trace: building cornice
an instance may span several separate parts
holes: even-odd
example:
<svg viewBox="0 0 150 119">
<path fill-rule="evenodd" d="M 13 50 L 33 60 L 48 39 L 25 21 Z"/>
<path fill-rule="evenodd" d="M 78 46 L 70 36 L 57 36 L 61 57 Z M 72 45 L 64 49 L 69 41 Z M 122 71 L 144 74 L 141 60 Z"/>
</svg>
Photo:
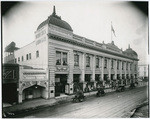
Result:
<svg viewBox="0 0 150 119">
<path fill-rule="evenodd" d="M 137 61 L 139 61 L 139 59 L 134 58 L 126 56 L 125 55 L 114 52 L 109 51 L 105 49 L 99 48 L 92 45 L 86 44 L 83 42 L 83 43 L 78 41 L 72 40 L 74 39 L 64 38 L 66 37 L 56 35 L 52 33 L 49 33 L 47 34 L 49 38 L 53 38 L 52 39 L 61 41 L 66 42 L 71 44 L 80 46 L 91 49 L 105 53 L 109 54 L 114 55 L 125 58 Z"/>
</svg>

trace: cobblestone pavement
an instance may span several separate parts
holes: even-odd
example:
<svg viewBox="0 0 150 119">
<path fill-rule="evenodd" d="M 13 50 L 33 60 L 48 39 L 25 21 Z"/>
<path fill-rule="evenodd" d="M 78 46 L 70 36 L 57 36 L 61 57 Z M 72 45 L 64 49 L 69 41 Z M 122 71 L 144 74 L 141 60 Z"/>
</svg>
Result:
<svg viewBox="0 0 150 119">
<path fill-rule="evenodd" d="M 108 94 L 105 95 L 107 96 L 99 97 L 90 97 L 86 99 L 87 100 L 81 103 L 73 103 L 71 102 L 46 108 L 44 110 L 40 110 L 29 114 L 26 114 L 19 117 L 21 117 L 32 118 L 30 117 L 37 118 L 60 118 L 67 118 L 65 117 L 72 118 L 78 118 L 78 117 L 82 118 L 86 117 L 91 118 L 104 118 L 108 117 L 112 118 L 119 117 L 117 118 L 126 117 L 130 117 L 130 111 L 136 107 L 137 105 L 141 103 L 147 99 L 147 88 L 145 87 L 141 87 L 130 90 L 126 90 L 125 92 L 115 92 Z"/>
</svg>

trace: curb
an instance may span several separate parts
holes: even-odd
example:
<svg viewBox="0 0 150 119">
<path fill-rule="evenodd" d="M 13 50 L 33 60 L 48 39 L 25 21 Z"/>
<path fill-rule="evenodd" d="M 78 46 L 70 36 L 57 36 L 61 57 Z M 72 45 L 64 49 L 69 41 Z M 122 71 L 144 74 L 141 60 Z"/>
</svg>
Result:
<svg viewBox="0 0 150 119">
<path fill-rule="evenodd" d="M 3 113 L 3 118 L 7 118 L 12 117 L 10 118 L 17 117 L 22 114 L 29 113 L 31 113 L 37 110 L 43 109 L 47 107 L 51 107 L 59 104 L 63 104 L 69 102 L 71 102 L 73 97 L 75 96 L 73 95 L 69 95 L 71 96 L 68 96 L 60 98 L 55 98 L 56 102 L 50 104 L 46 104 L 34 107 L 24 109 L 20 110 L 17 110 L 9 112 Z M 85 93 L 83 94 L 87 97 L 90 97 L 96 95 L 97 91 L 92 92 Z M 116 90 L 109 89 L 105 89 L 105 92 L 109 94 L 110 93 L 116 92 L 114 91 Z M 135 108 L 129 112 L 127 113 L 131 116 L 128 117 L 131 117 L 133 115 L 136 110 L 134 110 Z M 144 86 L 139 86 L 142 87 Z M 127 87 L 126 89 L 128 89 Z"/>
</svg>

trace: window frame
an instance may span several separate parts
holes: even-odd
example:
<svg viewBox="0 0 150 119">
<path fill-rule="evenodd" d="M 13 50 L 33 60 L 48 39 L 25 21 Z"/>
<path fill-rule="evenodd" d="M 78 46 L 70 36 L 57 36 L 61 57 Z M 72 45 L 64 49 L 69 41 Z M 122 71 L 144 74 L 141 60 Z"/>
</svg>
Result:
<svg viewBox="0 0 150 119">
<path fill-rule="evenodd" d="M 78 54 L 74 54 L 74 66 L 79 66 L 79 55 Z M 77 62 L 76 60 L 77 58 Z"/>
<path fill-rule="evenodd" d="M 96 68 L 99 68 L 100 67 L 99 62 L 100 60 L 97 56 L 96 59 Z"/>
<path fill-rule="evenodd" d="M 62 65 L 66 66 L 67 64 L 67 58 L 68 60 L 67 56 L 68 56 L 66 52 L 62 52 L 61 55 L 62 53 Z M 63 54 L 66 54 L 66 57 L 64 57 L 65 55 Z M 66 61 L 65 62 L 65 60 L 66 60 Z"/>
<path fill-rule="evenodd" d="M 86 56 L 86 67 L 90 67 L 90 56 L 88 56 L 90 55 Z"/>
<path fill-rule="evenodd" d="M 119 70 L 119 60 L 117 60 L 117 70 Z"/>
<path fill-rule="evenodd" d="M 29 53 L 29 59 L 31 59 L 31 53 Z"/>
<path fill-rule="evenodd" d="M 27 53 L 26 56 L 26 60 L 29 60 L 29 57 Z"/>
<path fill-rule="evenodd" d="M 39 56 L 39 50 L 37 50 L 36 53 L 36 58 L 40 57 Z"/>
<path fill-rule="evenodd" d="M 104 68 L 107 69 L 107 64 L 108 66 L 107 62 L 108 64 L 107 59 L 106 57 L 104 60 Z"/>
<path fill-rule="evenodd" d="M 111 69 L 114 69 L 114 60 L 112 58 L 111 63 Z"/>
</svg>

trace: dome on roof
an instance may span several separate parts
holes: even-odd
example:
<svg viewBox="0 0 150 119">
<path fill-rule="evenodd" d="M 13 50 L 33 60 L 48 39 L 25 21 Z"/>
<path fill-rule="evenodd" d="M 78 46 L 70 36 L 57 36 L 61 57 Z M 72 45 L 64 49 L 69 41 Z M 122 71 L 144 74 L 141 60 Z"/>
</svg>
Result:
<svg viewBox="0 0 150 119">
<path fill-rule="evenodd" d="M 127 48 L 124 52 L 124 53 L 136 55 L 137 57 L 137 53 L 133 50 L 130 48 L 128 50 Z"/>
<path fill-rule="evenodd" d="M 128 49 L 125 50 L 124 53 L 127 54 L 138 56 L 136 52 L 133 50 L 132 51 L 132 47 L 131 49 L 129 44 Z"/>
<path fill-rule="evenodd" d="M 55 5 L 53 11 L 52 15 L 49 16 L 47 20 L 43 21 L 38 27 L 37 30 L 38 30 L 47 24 L 52 24 L 65 29 L 71 31 L 73 31 L 71 27 L 66 21 L 62 20 L 61 21 L 61 17 L 57 16 L 55 12 Z"/>
</svg>

